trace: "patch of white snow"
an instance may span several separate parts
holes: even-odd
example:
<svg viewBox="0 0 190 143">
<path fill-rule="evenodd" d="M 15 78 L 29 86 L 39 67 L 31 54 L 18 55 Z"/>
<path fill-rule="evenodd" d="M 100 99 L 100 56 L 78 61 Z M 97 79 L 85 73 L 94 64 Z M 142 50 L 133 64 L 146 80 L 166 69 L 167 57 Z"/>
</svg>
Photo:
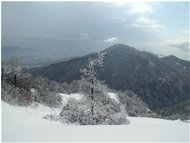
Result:
<svg viewBox="0 0 190 143">
<path fill-rule="evenodd" d="M 77 93 L 68 94 L 58 93 L 62 98 L 62 103 L 65 104 L 67 103 L 68 99 L 71 99 L 72 98 L 79 101 L 80 100 L 81 100 L 84 95 Z"/>
<path fill-rule="evenodd" d="M 119 104 L 120 101 L 119 100 L 117 93 L 108 92 L 109 97 L 113 99 Z"/>
</svg>

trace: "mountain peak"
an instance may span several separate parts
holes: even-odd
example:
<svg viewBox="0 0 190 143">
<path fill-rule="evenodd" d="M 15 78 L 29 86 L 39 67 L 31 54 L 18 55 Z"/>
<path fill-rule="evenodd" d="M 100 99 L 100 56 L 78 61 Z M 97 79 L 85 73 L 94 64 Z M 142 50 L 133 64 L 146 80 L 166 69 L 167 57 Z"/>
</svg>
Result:
<svg viewBox="0 0 190 143">
<path fill-rule="evenodd" d="M 111 46 L 106 50 L 111 50 L 124 49 L 132 49 L 136 50 L 136 49 L 130 46 L 123 44 L 115 44 Z"/>
</svg>

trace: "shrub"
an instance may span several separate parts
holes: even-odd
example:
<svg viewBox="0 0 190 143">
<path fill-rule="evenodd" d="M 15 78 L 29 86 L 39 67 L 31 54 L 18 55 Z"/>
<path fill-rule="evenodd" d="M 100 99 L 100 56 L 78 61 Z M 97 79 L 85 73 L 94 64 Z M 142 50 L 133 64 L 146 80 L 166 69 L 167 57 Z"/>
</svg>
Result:
<svg viewBox="0 0 190 143">
<path fill-rule="evenodd" d="M 120 100 L 125 106 L 127 112 L 129 116 L 153 116 L 154 114 L 142 100 L 134 93 L 130 91 L 126 91 L 124 92 L 120 92 L 118 95 L 120 99 Z"/>
<path fill-rule="evenodd" d="M 52 89 L 52 86 L 49 80 L 46 79 L 41 77 L 39 77 L 35 79 L 34 85 L 35 93 L 32 94 L 36 97 L 34 97 L 34 101 L 47 105 L 51 107 L 59 107 L 61 104 L 61 100 L 62 102 L 61 96 L 55 93 L 55 89 Z"/>
<path fill-rule="evenodd" d="M 127 117 L 126 119 L 127 114 L 124 108 L 116 102 L 115 102 L 108 97 L 105 96 L 105 98 L 99 98 L 99 100 L 98 104 L 95 104 L 94 109 L 94 114 L 92 115 L 90 108 L 91 108 L 91 104 L 88 101 L 87 97 L 85 96 L 83 96 L 82 100 L 78 101 L 78 100 L 72 98 L 68 100 L 67 104 L 64 106 L 60 114 L 60 116 L 72 123 L 75 123 L 83 125 L 92 125 L 109 124 L 114 125 L 127 124 L 128 122 Z"/>
<path fill-rule="evenodd" d="M 2 64 L 1 71 L 2 94 L 2 100 L 12 103 L 22 105 L 27 105 L 34 101 L 47 105 L 51 107 L 56 107 L 60 106 L 61 102 L 61 98 L 60 96 L 56 94 L 58 86 L 59 85 L 55 82 L 50 82 L 50 81 L 46 79 L 41 77 L 37 78 L 32 77 L 27 71 L 27 69 L 23 67 L 22 63 L 21 63 L 20 59 L 14 58 L 13 57 L 10 61 L 4 62 Z M 30 92 L 32 88 L 35 92 Z"/>
<path fill-rule="evenodd" d="M 3 83 L 2 82 L 1 94 L 2 100 L 5 100 L 3 101 L 8 102 L 12 104 L 23 105 L 30 105 L 28 104 L 32 103 L 33 99 L 32 93 L 31 92 L 26 90 L 22 88 L 19 88 L 9 84 Z"/>
</svg>

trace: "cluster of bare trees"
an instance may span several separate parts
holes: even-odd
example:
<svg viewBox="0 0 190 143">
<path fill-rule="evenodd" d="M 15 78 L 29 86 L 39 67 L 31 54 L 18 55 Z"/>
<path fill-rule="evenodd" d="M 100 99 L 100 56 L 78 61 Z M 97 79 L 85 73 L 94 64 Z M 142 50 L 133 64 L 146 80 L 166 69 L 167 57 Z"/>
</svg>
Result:
<svg viewBox="0 0 190 143">
<path fill-rule="evenodd" d="M 13 58 L 8 61 L 4 62 L 2 62 L 1 73 L 1 81 L 8 84 L 12 85 L 16 87 L 22 88 L 28 91 L 29 91 L 29 89 L 31 82 L 31 75 L 27 72 L 26 68 L 21 67 L 23 66 L 21 61 L 22 60 L 17 58 Z"/>
<path fill-rule="evenodd" d="M 28 104 L 32 102 L 32 94 L 30 90 L 31 85 L 31 81 L 32 79 L 30 73 L 29 75 L 25 68 L 22 67 L 22 64 L 21 59 L 15 58 L 13 58 L 8 61 L 4 62 L 2 62 L 1 69 L 1 77 L 2 93 L 1 91 L 2 96 L 2 100 L 9 102 L 21 104 Z"/>
<path fill-rule="evenodd" d="M 12 103 L 22 105 L 28 105 L 33 102 L 37 102 L 45 104 L 49 106 L 59 106 L 61 102 L 61 97 L 55 93 L 57 93 L 56 87 L 58 90 L 59 84 L 56 82 L 51 82 L 47 79 L 40 77 L 33 77 L 23 65 L 21 59 L 15 58 L 13 58 L 8 61 L 6 61 L 2 62 L 1 69 L 1 73 L 2 93 L 1 91 L 2 96 L 2 100 Z"/>
</svg>

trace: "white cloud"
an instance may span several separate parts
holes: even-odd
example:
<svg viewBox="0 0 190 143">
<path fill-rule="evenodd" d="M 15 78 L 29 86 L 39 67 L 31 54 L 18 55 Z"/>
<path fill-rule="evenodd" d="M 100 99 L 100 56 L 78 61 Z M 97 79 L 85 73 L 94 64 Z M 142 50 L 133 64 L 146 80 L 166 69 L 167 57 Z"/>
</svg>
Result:
<svg viewBox="0 0 190 143">
<path fill-rule="evenodd" d="M 91 38 L 88 33 L 82 33 L 78 36 L 74 37 L 75 36 L 71 37 L 64 37 L 59 35 L 49 34 L 37 34 L 25 35 L 22 37 L 27 38 L 37 38 L 40 39 L 38 38 L 43 39 L 51 39 L 64 40 L 68 40 L 72 41 L 73 39 L 73 41 L 80 40 L 84 40 L 91 39 Z"/>
<path fill-rule="evenodd" d="M 118 20 L 124 21 L 127 20 L 123 17 L 114 17 L 111 19 Z"/>
<path fill-rule="evenodd" d="M 22 38 L 34 38 L 47 39 L 57 39 L 60 37 L 58 35 L 46 33 L 47 34 L 31 34 L 20 36 Z M 17 36 L 17 37 L 19 36 L 15 35 L 13 36 Z"/>
<path fill-rule="evenodd" d="M 168 39 L 169 37 L 165 39 L 158 39 L 155 41 L 143 42 L 137 43 L 139 44 L 135 46 L 140 48 L 139 49 L 152 52 L 153 53 L 158 55 L 162 55 L 166 56 L 170 55 L 174 55 L 182 59 L 186 60 L 190 60 L 189 56 L 190 52 L 190 50 L 187 44 L 188 40 L 187 41 L 187 37 L 177 37 L 169 39 Z"/>
<path fill-rule="evenodd" d="M 133 24 L 133 26 L 142 28 L 146 28 L 151 30 L 158 31 L 166 30 L 167 28 L 167 27 L 158 23 L 156 19 L 152 19 L 144 17 L 140 16 L 142 17 L 138 17 L 137 20 L 136 18 Z"/>
<path fill-rule="evenodd" d="M 129 12 L 132 13 L 140 14 L 147 13 L 148 14 L 149 12 L 149 14 L 153 13 L 153 9 L 152 8 L 149 4 L 143 3 L 135 3 L 133 4 L 132 4 L 130 9 Z"/>
<path fill-rule="evenodd" d="M 154 53 L 165 55 L 173 55 L 178 56 L 178 57 L 186 60 L 190 60 L 189 57 L 190 47 L 189 45 L 190 43 L 188 39 L 188 36 L 181 36 L 177 37 L 168 39 L 166 38 L 167 39 L 162 39 L 152 42 L 147 43 L 143 43 L 142 42 L 141 47 L 144 46 L 148 51 L 152 51 Z"/>
<path fill-rule="evenodd" d="M 120 40 L 116 37 L 112 37 L 112 38 L 105 39 L 104 42 L 107 43 L 114 43 L 119 41 Z"/>
<path fill-rule="evenodd" d="M 171 49 L 172 47 L 172 49 L 174 48 L 184 52 L 187 52 L 187 54 L 190 50 L 190 43 L 188 39 L 188 36 L 181 36 L 177 37 L 168 39 L 161 39 L 157 41 L 153 42 L 143 43 L 141 43 L 141 45 L 153 47 L 159 47 L 159 48 L 163 47 L 167 47 Z M 162 51 L 165 52 L 165 50 Z"/>
<path fill-rule="evenodd" d="M 185 52 L 189 52 L 190 50 L 190 43 L 188 39 L 188 37 L 179 37 L 177 38 L 168 40 L 168 44 L 169 46 L 177 48 Z"/>
<path fill-rule="evenodd" d="M 114 7 L 120 8 L 128 6 L 128 4 L 131 2 L 123 1 L 119 0 L 121 1 L 117 1 L 113 2 L 115 1 L 111 2 L 109 1 L 104 3 L 106 3 L 106 5 L 109 4 L 109 6 Z"/>
<path fill-rule="evenodd" d="M 86 39 L 90 39 L 90 37 L 88 33 L 81 33 L 80 35 L 80 39 L 85 40 Z"/>
<path fill-rule="evenodd" d="M 119 17 L 113 17 L 113 19 L 117 20 L 121 18 Z"/>
<path fill-rule="evenodd" d="M 182 30 L 181 32 L 184 34 L 189 34 L 190 32 L 189 30 Z"/>
<path fill-rule="evenodd" d="M 125 18 L 121 18 L 120 20 L 125 21 L 126 19 Z"/>
<path fill-rule="evenodd" d="M 59 36 L 52 34 L 43 34 L 45 35 L 41 35 L 41 38 L 47 39 L 46 38 L 48 39 L 51 38 L 49 39 L 53 38 L 57 38 Z"/>
</svg>

